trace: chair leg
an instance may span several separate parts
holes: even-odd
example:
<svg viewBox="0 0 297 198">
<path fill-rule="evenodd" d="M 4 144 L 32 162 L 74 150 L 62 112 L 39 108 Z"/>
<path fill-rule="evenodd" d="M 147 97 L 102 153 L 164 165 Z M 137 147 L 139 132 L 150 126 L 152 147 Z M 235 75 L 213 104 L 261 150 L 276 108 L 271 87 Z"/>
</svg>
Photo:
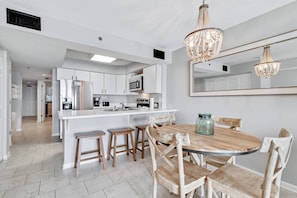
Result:
<svg viewBox="0 0 297 198">
<path fill-rule="evenodd" d="M 145 141 L 144 138 L 145 134 L 143 128 L 142 130 L 142 160 L 144 157 L 144 145 L 145 147 L 144 142 Z"/>
<path fill-rule="evenodd" d="M 139 133 L 139 129 L 138 128 L 136 132 L 135 145 L 135 150 L 137 150 L 138 146 Z"/>
<path fill-rule="evenodd" d="M 112 144 L 113 134 L 111 133 L 109 138 L 109 142 L 107 156 L 107 160 L 110 160 L 111 150 Z"/>
<path fill-rule="evenodd" d="M 130 151 L 129 148 L 129 138 L 128 134 L 125 134 L 126 142 L 126 153 L 128 156 Z"/>
<path fill-rule="evenodd" d="M 76 167 L 77 171 L 76 169 L 76 177 L 80 176 L 79 175 L 80 162 L 81 156 L 81 147 L 82 145 L 80 139 L 78 139 L 78 153 Z"/>
<path fill-rule="evenodd" d="M 113 165 L 111 166 L 116 167 L 116 149 L 117 145 L 116 147 L 117 143 L 117 135 L 115 135 L 114 138 L 113 155 Z"/>
<path fill-rule="evenodd" d="M 103 166 L 104 171 L 107 167 L 105 157 L 103 143 L 102 136 L 99 141 L 100 141 L 100 151 L 102 159 L 103 165 Z"/>
<path fill-rule="evenodd" d="M 100 148 L 101 144 L 100 146 L 100 141 L 101 137 L 100 136 L 97 140 L 97 144 L 98 156 L 99 163 L 101 163 L 101 153 Z"/>
<path fill-rule="evenodd" d="M 134 146 L 132 131 L 130 134 L 130 137 L 132 148 L 134 161 L 136 161 L 136 153 L 135 144 Z M 127 136 L 128 138 L 128 135 Z M 128 143 L 128 142 L 127 141 L 127 143 Z"/>
<path fill-rule="evenodd" d="M 79 146 L 79 139 L 77 139 L 76 149 L 75 160 L 74 164 L 74 168 L 77 168 L 78 152 Z"/>
<path fill-rule="evenodd" d="M 207 193 L 207 198 L 212 198 L 212 190 L 213 192 L 212 186 L 212 182 L 211 181 L 207 181 L 207 190 L 208 188 Z"/>
<path fill-rule="evenodd" d="M 155 175 L 155 173 L 152 174 L 154 174 L 153 181 L 153 198 L 157 198 L 157 179 Z"/>
</svg>

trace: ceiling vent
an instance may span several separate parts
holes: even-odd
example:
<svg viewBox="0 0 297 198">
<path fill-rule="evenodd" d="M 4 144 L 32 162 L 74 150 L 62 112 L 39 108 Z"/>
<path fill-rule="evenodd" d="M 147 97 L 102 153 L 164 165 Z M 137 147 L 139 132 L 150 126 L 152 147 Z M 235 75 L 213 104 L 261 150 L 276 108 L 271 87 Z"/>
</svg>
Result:
<svg viewBox="0 0 297 198">
<path fill-rule="evenodd" d="M 163 51 L 159 51 L 161 50 L 154 49 L 154 58 L 158 58 L 164 60 L 165 58 L 165 52 Z"/>
<path fill-rule="evenodd" d="M 41 31 L 41 18 L 36 16 L 14 10 L 8 9 L 7 7 L 7 23 L 10 24 L 19 26 L 32 29 Z"/>
</svg>

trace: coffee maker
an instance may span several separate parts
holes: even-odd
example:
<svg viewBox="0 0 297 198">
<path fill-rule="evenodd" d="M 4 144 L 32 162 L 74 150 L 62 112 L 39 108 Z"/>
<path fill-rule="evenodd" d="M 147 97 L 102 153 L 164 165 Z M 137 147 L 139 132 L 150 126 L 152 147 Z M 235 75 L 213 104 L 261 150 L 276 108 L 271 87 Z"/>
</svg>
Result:
<svg viewBox="0 0 297 198">
<path fill-rule="evenodd" d="M 93 97 L 93 106 L 95 107 L 99 107 L 100 105 L 100 97 Z"/>
</svg>

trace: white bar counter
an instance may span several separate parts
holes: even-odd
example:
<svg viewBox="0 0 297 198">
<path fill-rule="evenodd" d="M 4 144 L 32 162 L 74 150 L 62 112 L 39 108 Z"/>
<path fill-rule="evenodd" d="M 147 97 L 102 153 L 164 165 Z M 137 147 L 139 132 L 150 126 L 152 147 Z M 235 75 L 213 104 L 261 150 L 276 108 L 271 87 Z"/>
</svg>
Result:
<svg viewBox="0 0 297 198">
<path fill-rule="evenodd" d="M 63 130 L 61 135 L 63 139 L 63 152 L 64 156 L 63 169 L 74 167 L 74 162 L 76 146 L 76 141 L 74 133 L 101 130 L 105 131 L 106 134 L 103 138 L 105 157 L 107 157 L 107 149 L 109 137 L 109 132 L 108 134 L 107 129 L 122 127 L 130 127 L 135 128 L 136 125 L 142 125 L 148 123 L 148 117 L 152 115 L 171 113 L 175 113 L 178 111 L 174 109 L 153 109 L 155 110 L 147 109 L 131 110 L 109 111 L 105 109 L 96 109 L 92 110 L 73 110 L 59 111 L 58 114 L 60 120 L 60 124 Z M 84 140 L 82 150 L 91 150 L 95 149 L 97 145 L 94 140 Z M 119 144 L 124 143 L 124 138 L 118 138 Z"/>
</svg>

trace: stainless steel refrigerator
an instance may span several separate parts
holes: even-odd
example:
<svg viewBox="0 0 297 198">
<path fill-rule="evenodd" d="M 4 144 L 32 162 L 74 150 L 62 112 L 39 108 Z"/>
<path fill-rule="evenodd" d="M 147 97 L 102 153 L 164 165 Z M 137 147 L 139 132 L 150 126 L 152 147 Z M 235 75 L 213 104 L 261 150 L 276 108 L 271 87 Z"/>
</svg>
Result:
<svg viewBox="0 0 297 198">
<path fill-rule="evenodd" d="M 87 81 L 82 81 L 64 80 L 60 80 L 60 110 L 82 110 L 93 109 L 93 98 L 92 83 Z"/>
</svg>

